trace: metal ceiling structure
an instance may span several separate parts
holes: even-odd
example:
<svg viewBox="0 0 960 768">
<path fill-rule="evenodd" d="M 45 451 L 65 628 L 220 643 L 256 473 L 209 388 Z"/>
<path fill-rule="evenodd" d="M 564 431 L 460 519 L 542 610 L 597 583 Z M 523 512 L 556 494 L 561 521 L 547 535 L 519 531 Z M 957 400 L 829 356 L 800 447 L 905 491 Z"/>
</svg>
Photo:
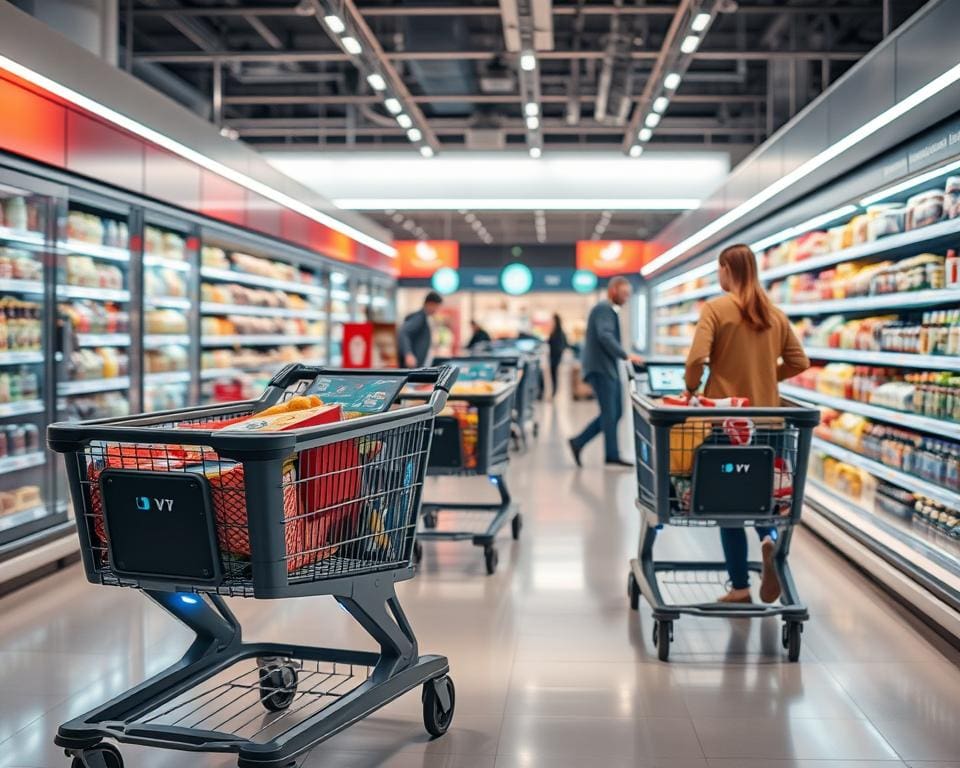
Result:
<svg viewBox="0 0 960 768">
<path fill-rule="evenodd" d="M 342 151 L 419 150 L 425 157 L 447 150 L 522 150 L 534 156 L 557 149 L 618 151 L 638 155 L 645 149 L 726 150 L 734 164 L 794 115 L 922 5 L 921 0 L 830 0 L 824 3 L 751 0 L 303 0 L 120 0 L 122 61 L 130 71 L 222 127 L 223 132 L 262 149 Z M 598 216 L 546 215 L 546 232 L 550 241 L 593 235 Z M 495 239 L 535 241 L 533 214 L 496 215 L 501 224 L 486 228 Z M 422 214 L 415 225 L 433 237 L 458 235 L 457 216 Z M 665 214 L 635 217 L 622 236 L 655 229 Z M 387 215 L 384 220 L 400 235 L 408 234 Z M 619 216 L 613 216 L 605 230 L 613 237 Z M 463 239 L 474 237 L 475 228 L 467 224 Z"/>
</svg>

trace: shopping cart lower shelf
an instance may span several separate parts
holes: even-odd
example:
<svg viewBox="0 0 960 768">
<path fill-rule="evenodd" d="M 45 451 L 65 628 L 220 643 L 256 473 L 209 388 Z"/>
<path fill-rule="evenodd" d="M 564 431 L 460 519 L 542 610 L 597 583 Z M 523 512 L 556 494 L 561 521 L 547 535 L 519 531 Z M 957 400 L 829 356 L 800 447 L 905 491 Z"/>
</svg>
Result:
<svg viewBox="0 0 960 768">
<path fill-rule="evenodd" d="M 406 372 L 337 371 L 294 365 L 277 374 L 261 400 L 112 420 L 50 426 L 49 447 L 65 455 L 85 570 L 91 583 L 138 588 L 196 635 L 182 658 L 157 675 L 103 705 L 61 726 L 54 741 L 72 758 L 72 768 L 123 768 L 123 759 L 114 742 L 192 752 L 234 753 L 240 768 L 291 768 L 306 752 L 405 693 L 422 687 L 423 723 L 430 736 L 443 736 L 453 721 L 456 695 L 445 656 L 420 655 L 417 639 L 397 599 L 395 583 L 411 578 L 420 500 L 435 419 L 457 374 L 450 368 Z M 240 624 L 223 599 L 227 596 L 277 598 L 330 594 L 379 646 L 377 652 L 276 643 L 244 643 Z M 346 391 L 386 409 L 406 380 L 434 385 L 424 404 L 289 432 L 238 433 L 218 428 L 251 416 L 322 384 L 329 396 Z"/>
</svg>

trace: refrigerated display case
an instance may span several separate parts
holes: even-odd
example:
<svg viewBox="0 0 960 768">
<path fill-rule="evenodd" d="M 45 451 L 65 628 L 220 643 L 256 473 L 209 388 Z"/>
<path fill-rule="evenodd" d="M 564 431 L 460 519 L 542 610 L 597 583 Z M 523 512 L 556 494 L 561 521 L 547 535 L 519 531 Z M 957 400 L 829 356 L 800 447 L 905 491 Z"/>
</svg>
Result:
<svg viewBox="0 0 960 768">
<path fill-rule="evenodd" d="M 344 270 L 332 269 L 329 274 L 330 318 L 330 364 L 334 367 L 340 367 L 343 363 L 342 345 L 343 339 L 343 323 L 360 322 L 359 304 L 354 299 L 350 289 L 350 274 Z"/>
<path fill-rule="evenodd" d="M 892 565 L 955 612 L 960 610 L 960 258 L 960 186 L 960 161 L 955 159 L 932 171 L 927 170 L 878 194 L 867 188 L 840 210 L 832 200 L 826 211 L 841 210 L 843 215 L 822 214 L 816 227 L 797 226 L 782 236 L 763 237 L 754 244 L 760 277 L 775 302 L 791 319 L 813 364 L 809 370 L 780 387 L 783 394 L 820 407 L 823 419 L 814 437 L 807 501 L 817 514 L 808 520 L 815 528 L 823 519 L 853 538 L 859 546 Z M 702 302 L 719 294 L 714 255 L 707 261 L 653 286 L 654 354 L 682 361 L 689 345 Z"/>
</svg>

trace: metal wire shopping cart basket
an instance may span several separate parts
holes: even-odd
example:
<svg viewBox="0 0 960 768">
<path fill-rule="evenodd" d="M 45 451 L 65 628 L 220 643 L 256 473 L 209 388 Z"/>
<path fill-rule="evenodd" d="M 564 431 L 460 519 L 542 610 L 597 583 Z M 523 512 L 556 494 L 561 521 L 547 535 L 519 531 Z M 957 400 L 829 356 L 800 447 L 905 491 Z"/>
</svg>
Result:
<svg viewBox="0 0 960 768">
<path fill-rule="evenodd" d="M 749 618 L 783 616 L 782 642 L 792 662 L 799 657 L 802 627 L 809 614 L 798 596 L 787 559 L 794 526 L 800 521 L 812 433 L 819 422 L 819 411 L 785 399 L 780 408 L 707 408 L 663 406 L 645 394 L 645 380 L 636 376 L 632 394 L 638 492 L 637 505 L 642 515 L 638 557 L 631 561 L 628 589 L 632 609 L 637 609 L 641 594 L 652 607 L 654 620 L 653 637 L 660 660 L 668 660 L 674 622 L 684 615 Z M 664 525 L 691 527 L 729 527 L 768 526 L 776 531 L 776 550 L 772 561 L 782 587 L 780 602 L 770 605 L 715 602 L 726 577 L 726 563 L 709 561 L 657 562 L 652 555 L 658 531 Z M 760 572 L 760 562 L 749 562 L 749 571 Z"/>
<path fill-rule="evenodd" d="M 516 446 L 526 448 L 528 430 L 536 438 L 539 434 L 539 426 L 535 404 L 541 397 L 543 381 L 543 364 L 544 344 L 536 339 L 512 339 L 494 341 L 478 348 L 477 353 L 512 358 L 516 358 L 519 371 L 517 391 L 513 408 L 514 428 L 513 435 Z"/>
<path fill-rule="evenodd" d="M 498 566 L 499 556 L 495 543 L 498 534 L 509 519 L 513 538 L 518 540 L 522 527 L 522 516 L 512 502 L 505 475 L 508 463 L 514 403 L 518 385 L 518 357 L 476 355 L 437 359 L 437 364 L 457 366 L 461 371 L 460 380 L 488 380 L 496 384 L 491 392 L 450 392 L 446 411 L 437 417 L 427 474 L 437 476 L 487 476 L 497 492 L 497 500 L 489 502 L 444 502 L 424 501 L 421 508 L 421 523 L 415 553 L 418 562 L 422 554 L 421 541 L 453 540 L 468 541 L 483 549 L 486 572 L 492 576 Z M 401 398 L 424 397 L 420 392 L 405 390 Z M 487 369 L 478 374 L 478 369 Z"/>
<path fill-rule="evenodd" d="M 194 631 L 197 637 L 180 661 L 135 688 L 60 727 L 55 741 L 73 757 L 73 768 L 123 768 L 119 751 L 103 739 L 186 751 L 237 753 L 240 768 L 286 768 L 311 748 L 413 688 L 423 685 L 424 723 L 433 736 L 443 735 L 453 719 L 454 690 L 446 657 L 419 655 L 416 637 L 397 600 L 395 582 L 411 578 L 417 517 L 435 415 L 441 411 L 458 372 L 451 367 L 413 371 L 338 371 L 292 364 L 276 375 L 260 399 L 111 420 L 52 425 L 47 435 L 51 449 L 64 454 L 86 575 L 92 583 L 137 588 Z M 331 594 L 379 644 L 379 652 L 242 641 L 241 627 L 222 597 L 280 598 Z M 335 396 L 355 393 L 386 409 L 405 382 L 431 384 L 424 403 L 287 432 L 235 432 L 219 428 L 313 389 Z"/>
</svg>

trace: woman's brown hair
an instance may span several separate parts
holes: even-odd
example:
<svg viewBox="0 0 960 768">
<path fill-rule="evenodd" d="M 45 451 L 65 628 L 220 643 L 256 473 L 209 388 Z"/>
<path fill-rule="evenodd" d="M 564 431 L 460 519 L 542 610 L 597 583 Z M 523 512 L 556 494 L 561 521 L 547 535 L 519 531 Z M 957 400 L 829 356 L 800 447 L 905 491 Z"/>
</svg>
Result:
<svg viewBox="0 0 960 768">
<path fill-rule="evenodd" d="M 767 331 L 772 325 L 773 305 L 759 281 L 755 254 L 747 244 L 737 244 L 724 248 L 719 257 L 719 263 L 728 268 L 733 288 L 738 297 L 742 317 L 747 326 L 756 331 Z"/>
</svg>

